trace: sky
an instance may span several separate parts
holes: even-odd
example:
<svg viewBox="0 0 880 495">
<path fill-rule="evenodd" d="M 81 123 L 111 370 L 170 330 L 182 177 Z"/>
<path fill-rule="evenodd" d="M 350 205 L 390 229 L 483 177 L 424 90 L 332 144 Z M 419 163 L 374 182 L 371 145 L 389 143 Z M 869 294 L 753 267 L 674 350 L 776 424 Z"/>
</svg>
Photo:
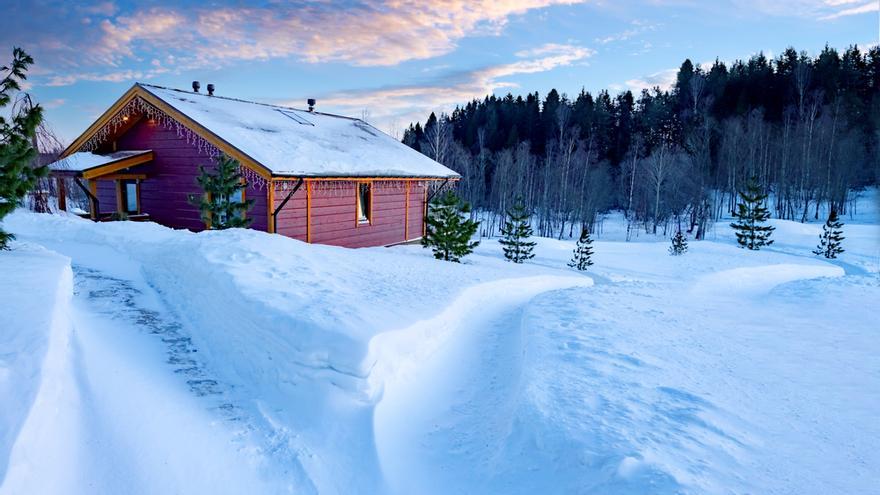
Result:
<svg viewBox="0 0 880 495">
<path fill-rule="evenodd" d="M 568 95 L 605 89 L 615 92 L 669 85 L 685 57 L 699 64 L 744 58 L 759 52 L 773 57 L 789 46 L 816 55 L 826 44 L 842 50 L 853 43 L 865 48 L 878 42 L 878 0 L 477 0 L 307 1 L 157 0 L 82 2 L 39 0 L 5 0 L 0 21 L 0 66 L 11 56 L 12 46 L 20 46 L 36 59 L 24 89 L 45 107 L 48 124 L 66 144 L 72 141 L 136 81 L 189 90 L 193 80 L 216 84 L 215 94 L 303 108 L 307 98 L 317 98 L 317 110 L 361 117 L 398 138 L 409 124 L 488 94 L 546 92 L 553 88 Z"/>
</svg>

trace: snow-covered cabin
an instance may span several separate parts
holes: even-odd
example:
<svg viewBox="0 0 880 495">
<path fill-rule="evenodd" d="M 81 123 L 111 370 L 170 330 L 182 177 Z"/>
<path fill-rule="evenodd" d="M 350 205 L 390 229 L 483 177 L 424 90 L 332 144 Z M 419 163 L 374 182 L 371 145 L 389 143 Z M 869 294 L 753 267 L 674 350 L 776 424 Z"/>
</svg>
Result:
<svg viewBox="0 0 880 495">
<path fill-rule="evenodd" d="M 62 153 L 61 158 L 49 167 L 56 178 L 72 178 L 74 182 L 59 180 L 59 205 L 64 208 L 64 182 L 75 184 L 85 191 L 90 201 L 90 217 L 96 219 L 125 216 L 131 219 L 151 220 L 170 227 L 197 230 L 205 228 L 192 201 L 203 193 L 196 182 L 199 165 L 213 166 L 215 157 L 223 152 L 239 161 L 248 184 L 243 196 L 255 202 L 247 215 L 253 219 L 251 228 L 281 234 L 309 242 L 354 247 L 389 245 L 419 239 L 423 234 L 426 203 L 430 187 L 457 180 L 460 175 L 358 119 L 299 109 L 136 83 Z"/>
</svg>

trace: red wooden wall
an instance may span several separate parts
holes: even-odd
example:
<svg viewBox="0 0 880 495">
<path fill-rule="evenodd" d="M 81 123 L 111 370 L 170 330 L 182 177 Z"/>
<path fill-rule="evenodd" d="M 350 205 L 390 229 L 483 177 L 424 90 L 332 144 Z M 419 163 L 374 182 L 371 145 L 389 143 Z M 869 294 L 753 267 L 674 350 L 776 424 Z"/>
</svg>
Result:
<svg viewBox="0 0 880 495">
<path fill-rule="evenodd" d="M 133 168 L 128 172 L 146 174 L 148 178 L 141 183 L 141 210 L 158 223 L 175 228 L 184 228 L 198 231 L 204 228 L 198 209 L 189 202 L 189 195 L 201 196 L 201 190 L 196 181 L 199 165 L 213 166 L 213 159 L 178 135 L 175 130 L 165 128 L 149 120 L 141 120 L 117 140 L 117 150 L 153 150 L 155 158 L 152 162 Z M 267 191 L 265 187 L 261 189 L 251 185 L 245 192 L 245 198 L 256 200 L 248 215 L 252 220 L 251 228 L 263 231 L 267 230 Z M 101 212 L 111 213 L 116 209 L 115 181 L 98 179 L 98 195 Z"/>
<path fill-rule="evenodd" d="M 304 184 L 278 214 L 276 233 L 315 243 L 351 247 L 383 246 L 413 240 L 422 236 L 423 225 L 425 184 L 417 181 L 409 181 L 409 195 L 404 181 L 372 181 L 372 211 L 370 224 L 358 224 L 356 216 L 356 181 L 327 181 L 313 180 Z M 275 207 L 281 204 L 289 193 L 276 184 Z M 295 183 L 289 182 L 290 188 Z"/>
<path fill-rule="evenodd" d="M 279 213 L 276 223 L 276 233 L 308 242 L 349 247 L 383 246 L 420 238 L 423 233 L 423 222 L 426 181 L 372 180 L 372 210 L 370 224 L 358 224 L 356 216 L 356 181 L 335 181 L 312 179 L 305 182 Z M 213 160 L 171 129 L 167 129 L 150 120 L 141 120 L 117 140 L 117 150 L 153 150 L 155 158 L 152 162 L 132 168 L 128 173 L 145 174 L 148 178 L 141 183 L 141 211 L 150 215 L 151 219 L 169 227 L 199 230 L 204 228 L 197 208 L 188 201 L 190 195 L 200 195 L 201 191 L 196 182 L 199 165 L 210 165 Z M 251 185 L 246 192 L 246 198 L 256 200 L 248 215 L 253 219 L 252 228 L 264 231 L 268 229 L 268 214 L 283 202 L 296 180 L 275 182 L 274 201 L 270 211 L 267 204 L 269 193 L 265 186 L 261 188 Z M 110 213 L 116 210 L 116 189 L 114 180 L 97 180 L 101 213 Z"/>
<path fill-rule="evenodd" d="M 408 227 L 407 231 L 409 239 L 417 239 L 423 237 L 425 206 L 425 202 L 427 190 L 427 184 L 424 182 L 412 182 L 409 193 L 409 202 Z"/>
<path fill-rule="evenodd" d="M 306 220 L 307 204 L 307 185 L 304 183 L 278 213 L 275 228 L 276 233 L 304 241 L 307 241 L 307 224 Z M 297 181 L 286 181 L 282 183 L 275 183 L 274 202 L 273 212 L 279 207 L 295 185 Z"/>
<path fill-rule="evenodd" d="M 97 196 L 99 204 L 99 209 L 100 213 L 105 213 L 109 214 L 115 212 L 117 208 L 116 191 L 115 181 L 109 180 L 99 180 L 97 183 Z"/>
</svg>

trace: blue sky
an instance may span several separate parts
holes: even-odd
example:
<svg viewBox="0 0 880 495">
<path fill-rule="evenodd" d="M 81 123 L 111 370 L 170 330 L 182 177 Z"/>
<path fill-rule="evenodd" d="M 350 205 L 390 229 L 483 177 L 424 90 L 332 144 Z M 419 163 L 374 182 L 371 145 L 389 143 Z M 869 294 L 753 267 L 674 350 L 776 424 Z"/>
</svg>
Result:
<svg viewBox="0 0 880 495">
<path fill-rule="evenodd" d="M 72 140 L 135 81 L 187 89 L 193 79 L 217 85 L 217 94 L 304 107 L 306 97 L 316 97 L 321 110 L 366 117 L 370 122 L 394 134 L 431 111 L 443 111 L 485 94 L 545 92 L 554 87 L 569 94 L 606 88 L 616 91 L 668 84 L 684 57 L 700 63 L 746 57 L 760 51 L 773 56 L 790 45 L 814 54 L 826 44 L 842 49 L 853 43 L 865 47 L 878 42 L 878 0 L 630 0 L 608 1 L 551 0 L 349 1 L 171 1 L 167 0 L 83 2 L 10 0 L 0 19 L 0 47 L 21 46 L 36 59 L 26 90 L 46 106 L 49 123 L 66 143 Z"/>
</svg>

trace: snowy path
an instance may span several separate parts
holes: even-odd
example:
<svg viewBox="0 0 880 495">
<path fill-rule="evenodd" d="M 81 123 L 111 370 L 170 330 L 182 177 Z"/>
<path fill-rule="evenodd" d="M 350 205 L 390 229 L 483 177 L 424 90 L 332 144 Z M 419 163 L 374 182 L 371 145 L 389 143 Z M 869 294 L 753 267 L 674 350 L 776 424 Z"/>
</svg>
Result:
<svg viewBox="0 0 880 495">
<path fill-rule="evenodd" d="M 781 263 L 707 273 L 690 280 L 602 282 L 591 288 L 545 287 L 511 293 L 491 284 L 475 287 L 439 317 L 406 330 L 424 341 L 434 329 L 448 327 L 445 338 L 411 360 L 402 376 L 389 379 L 375 415 L 377 449 L 388 485 L 393 493 L 689 493 L 829 493 L 839 489 L 852 492 L 878 481 L 872 468 L 880 459 L 834 453 L 834 446 L 850 446 L 843 452 L 872 452 L 868 438 L 876 438 L 880 430 L 865 431 L 851 425 L 871 425 L 872 408 L 853 403 L 846 409 L 829 409 L 826 404 L 843 404 L 856 392 L 879 399 L 869 339 L 858 301 L 842 301 L 838 321 L 827 321 L 826 291 L 848 285 L 863 286 L 867 298 L 879 293 L 875 279 L 854 275 L 842 280 L 843 270 L 830 264 L 798 265 Z M 851 364 L 845 371 L 838 368 L 841 359 Z M 516 286 L 528 286 L 530 281 L 515 281 Z"/>
<path fill-rule="evenodd" d="M 181 326 L 151 291 L 135 287 L 132 281 L 113 277 L 94 269 L 75 265 L 72 328 L 68 343 L 57 346 L 51 358 L 59 368 L 51 388 L 64 390 L 65 411 L 40 410 L 39 402 L 22 432 L 22 441 L 27 447 L 4 482 L 3 493 L 21 493 L 18 487 L 41 487 L 40 493 L 71 493 L 72 486 L 84 493 L 165 493 L 245 492 L 250 490 L 277 493 L 287 490 L 267 484 L 260 475 L 259 456 L 248 455 L 248 435 L 250 428 L 230 396 L 230 389 L 217 381 L 198 357 L 198 352 Z M 38 478 L 35 473 L 52 470 L 56 476 Z M 53 453 L 38 457 L 29 450 Z"/>
<path fill-rule="evenodd" d="M 383 473 L 392 493 L 483 493 L 487 486 L 484 479 L 467 475 L 489 471 L 505 439 L 514 426 L 509 422 L 518 403 L 523 354 L 522 337 L 522 314 L 524 306 L 540 293 L 593 284 L 591 278 L 578 277 L 538 277 L 491 282 L 468 289 L 440 315 L 397 333 L 380 335 L 375 345 L 385 351 L 396 346 L 395 356 L 408 355 L 410 360 L 386 370 L 381 360 L 373 374 L 385 378 L 383 396 L 376 408 L 374 423 L 377 449 Z M 410 344 L 417 352 L 399 353 L 401 340 Z"/>
<path fill-rule="evenodd" d="M 236 411 L 224 392 L 194 357 L 196 350 L 176 322 L 164 319 L 168 313 L 144 308 L 137 300 L 146 296 L 125 281 L 105 276 L 96 271 L 75 267 L 76 294 L 74 306 L 76 368 L 83 407 L 88 409 L 82 417 L 88 421 L 83 430 L 93 435 L 82 458 L 90 463 L 82 472 L 89 473 L 90 484 L 97 493 L 114 493 L 131 490 L 132 485 L 144 493 L 179 490 L 195 472 L 211 471 L 216 473 L 214 489 L 229 489 L 229 482 L 242 489 L 259 482 L 254 466 L 242 470 L 242 462 L 232 441 L 239 432 L 224 427 L 206 413 L 202 402 L 192 397 L 211 397 L 209 409 L 219 412 L 226 421 L 237 421 Z M 192 396 L 182 393 L 179 384 L 168 371 L 186 376 L 185 383 Z M 163 479 L 155 477 L 154 469 L 161 468 L 168 476 Z M 243 476 L 224 480 L 231 471 Z M 163 370 L 163 352 L 169 369 Z M 196 486 L 204 490 L 203 479 Z M 162 449 L 156 448 L 159 437 Z"/>
<path fill-rule="evenodd" d="M 130 332 L 122 338 L 154 336 L 153 341 L 147 344 L 165 352 L 165 362 L 173 373 L 181 376 L 192 394 L 208 399 L 209 407 L 229 422 L 240 422 L 242 413 L 231 397 L 231 388 L 215 379 L 205 363 L 200 361 L 197 349 L 181 324 L 167 308 L 155 300 L 156 309 L 150 309 L 149 299 L 156 296 L 134 287 L 130 281 L 109 276 L 97 270 L 76 266 L 74 268 L 76 301 L 79 314 L 76 327 L 85 330 L 84 336 L 95 332 L 93 328 L 105 326 L 111 322 L 115 326 L 120 326 L 112 332 L 117 334 L 121 330 Z M 108 331 L 91 337 L 103 340 L 115 337 Z"/>
</svg>

